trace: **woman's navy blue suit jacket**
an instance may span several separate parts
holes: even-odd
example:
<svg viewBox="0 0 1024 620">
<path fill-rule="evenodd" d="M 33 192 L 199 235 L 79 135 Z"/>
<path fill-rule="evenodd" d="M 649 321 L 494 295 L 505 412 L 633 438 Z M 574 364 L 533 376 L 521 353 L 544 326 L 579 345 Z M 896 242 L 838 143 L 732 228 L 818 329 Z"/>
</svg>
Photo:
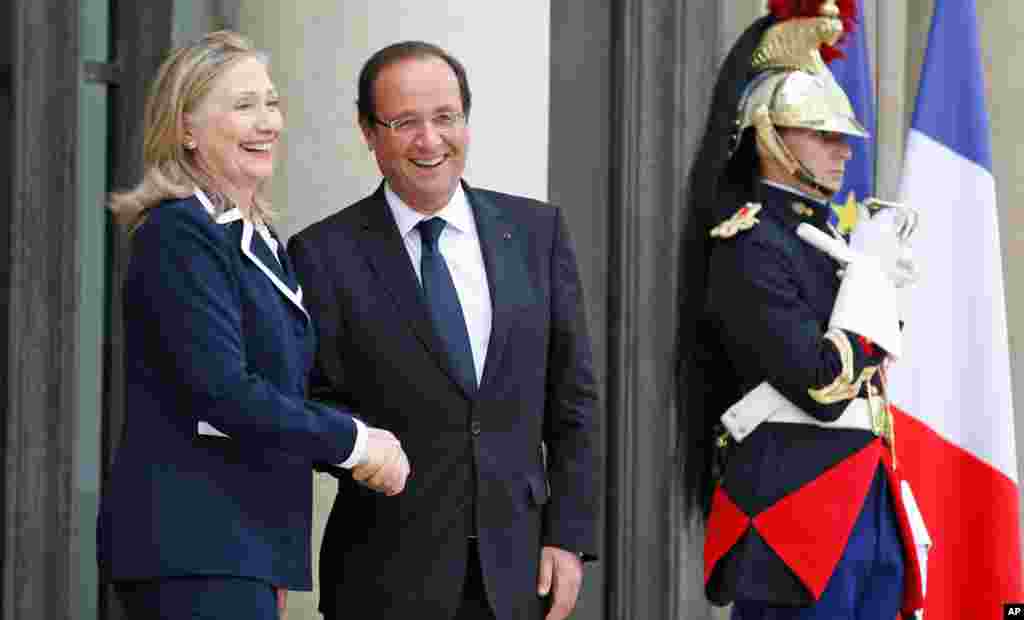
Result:
<svg viewBox="0 0 1024 620">
<path fill-rule="evenodd" d="M 236 209 L 214 219 L 197 194 L 187 199 L 166 201 L 154 209 L 133 235 L 131 260 L 124 284 L 125 392 L 126 419 L 112 470 L 103 485 L 98 531 L 98 557 L 102 576 L 109 581 L 142 580 L 187 575 L 226 575 L 254 578 L 292 589 L 311 589 L 310 553 L 313 462 L 340 463 L 351 455 L 356 435 L 356 424 L 347 412 L 305 400 L 306 380 L 315 348 L 314 331 L 301 301 L 301 291 L 285 252 L 274 252 Z M 199 433 L 201 421 L 228 437 Z"/>
</svg>

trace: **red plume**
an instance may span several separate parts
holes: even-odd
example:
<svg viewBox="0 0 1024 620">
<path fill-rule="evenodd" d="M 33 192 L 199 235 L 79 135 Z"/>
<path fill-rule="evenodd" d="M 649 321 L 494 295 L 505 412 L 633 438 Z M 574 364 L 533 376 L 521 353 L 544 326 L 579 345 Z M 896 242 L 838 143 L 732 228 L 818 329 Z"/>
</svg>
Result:
<svg viewBox="0 0 1024 620">
<path fill-rule="evenodd" d="M 855 30 L 857 22 L 857 9 L 856 0 L 837 0 L 836 5 L 839 10 L 844 32 L 835 46 L 823 44 L 820 49 L 822 57 L 826 62 L 830 62 L 834 59 L 845 57 L 844 53 L 836 48 L 844 43 L 848 35 Z M 822 0 L 769 0 L 769 9 L 773 16 L 780 21 L 796 17 L 819 17 Z"/>
</svg>

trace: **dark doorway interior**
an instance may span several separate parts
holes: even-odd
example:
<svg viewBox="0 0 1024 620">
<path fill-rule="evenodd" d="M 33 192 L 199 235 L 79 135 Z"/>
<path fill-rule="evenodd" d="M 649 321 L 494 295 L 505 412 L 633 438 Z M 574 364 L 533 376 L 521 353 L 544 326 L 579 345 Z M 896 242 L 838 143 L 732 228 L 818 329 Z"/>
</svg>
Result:
<svg viewBox="0 0 1024 620">
<path fill-rule="evenodd" d="M 13 7 L 12 3 L 6 2 L 0 5 L 0 65 L 0 206 L 0 230 L 10 232 L 10 213 L 12 161 L 14 150 L 12 130 L 13 108 L 11 98 L 12 89 L 13 39 L 12 35 Z M 0 256 L 0 290 L 8 290 L 10 282 L 9 255 L 6 251 L 4 256 Z M 0 295 L 0 325 L 8 325 L 8 295 Z M 8 375 L 6 365 L 0 374 L 0 394 L 6 394 L 8 390 Z M 0 328 L 0 351 L 8 351 L 7 331 Z M 8 400 L 0 398 L 0 420 L 6 421 L 8 417 L 7 412 Z M 6 556 L 4 545 L 4 538 L 0 538 L 0 572 L 4 569 L 3 563 Z M 6 423 L 0 425 L 0 445 L 7 445 Z M 7 505 L 5 485 L 0 485 L 0 505 Z M 5 513 L 0 513 L 0 526 L 6 531 Z M 10 243 L 4 243 L 2 247 L 7 251 Z"/>
</svg>

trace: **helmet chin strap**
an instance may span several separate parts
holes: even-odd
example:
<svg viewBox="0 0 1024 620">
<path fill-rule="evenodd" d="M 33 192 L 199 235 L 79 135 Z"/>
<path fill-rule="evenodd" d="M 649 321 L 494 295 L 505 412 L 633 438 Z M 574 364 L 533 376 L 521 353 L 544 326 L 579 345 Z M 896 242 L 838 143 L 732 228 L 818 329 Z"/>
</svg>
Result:
<svg viewBox="0 0 1024 620">
<path fill-rule="evenodd" d="M 839 189 L 829 187 L 821 183 L 815 176 L 791 151 L 786 145 L 771 120 L 770 115 L 765 105 L 764 109 L 759 110 L 754 113 L 754 123 L 758 140 L 768 153 L 775 159 L 792 175 L 800 182 L 820 193 L 830 200 Z"/>
<path fill-rule="evenodd" d="M 799 181 L 812 188 L 824 195 L 826 199 L 832 199 L 837 190 L 825 186 L 818 182 L 802 163 L 796 160 L 800 167 L 793 173 Z"/>
</svg>

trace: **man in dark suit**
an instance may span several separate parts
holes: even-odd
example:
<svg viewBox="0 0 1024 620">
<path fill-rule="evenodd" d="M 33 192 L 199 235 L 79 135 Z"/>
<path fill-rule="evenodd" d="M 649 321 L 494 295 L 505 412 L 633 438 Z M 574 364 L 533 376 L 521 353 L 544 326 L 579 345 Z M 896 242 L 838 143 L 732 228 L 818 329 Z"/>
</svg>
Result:
<svg viewBox="0 0 1024 620">
<path fill-rule="evenodd" d="M 598 491 L 594 448 L 597 400 L 580 280 L 561 211 L 534 200 L 473 188 L 462 181 L 469 141 L 470 91 L 463 66 L 445 51 L 428 43 L 408 42 L 388 46 L 371 57 L 360 73 L 358 110 L 361 129 L 385 179 L 374 194 L 295 235 L 289 245 L 320 338 L 312 384 L 315 397 L 347 404 L 362 414 L 371 425 L 391 430 L 401 441 L 413 468 L 405 493 L 391 498 L 372 492 L 339 474 L 339 491 L 325 532 L 320 563 L 321 610 L 328 619 L 373 614 L 374 619 L 516 619 L 564 619 L 574 608 L 582 576 L 582 559 L 594 559 Z"/>
</svg>

